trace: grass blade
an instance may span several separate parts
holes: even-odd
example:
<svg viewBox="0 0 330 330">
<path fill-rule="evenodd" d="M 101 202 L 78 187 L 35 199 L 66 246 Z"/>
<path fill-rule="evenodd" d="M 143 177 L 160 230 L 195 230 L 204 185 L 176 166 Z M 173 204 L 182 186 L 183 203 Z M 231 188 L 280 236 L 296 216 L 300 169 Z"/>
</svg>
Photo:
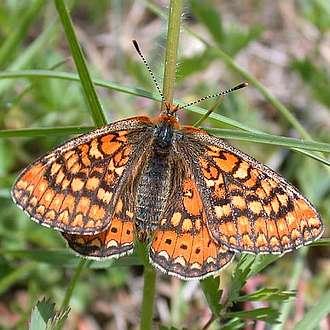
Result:
<svg viewBox="0 0 330 330">
<path fill-rule="evenodd" d="M 22 129 L 4 130 L 0 130 L 0 138 L 21 137 L 34 137 L 39 136 L 60 135 L 64 135 L 81 134 L 86 133 L 90 131 L 96 127 L 90 126 L 85 127 L 81 126 L 67 126 L 65 127 L 56 127 L 40 128 Z"/>
<path fill-rule="evenodd" d="M 311 150 L 325 152 L 330 152 L 330 144 L 311 141 L 309 140 L 302 140 L 293 138 L 278 136 L 270 134 L 258 132 L 244 132 L 236 130 L 226 129 L 210 128 L 206 128 L 206 130 L 219 136 L 222 138 L 253 142 L 284 146 L 292 148 L 297 147 L 306 150 Z"/>
<path fill-rule="evenodd" d="M 46 78 L 50 78 L 61 79 L 71 81 L 80 82 L 79 75 L 72 73 L 56 71 L 48 70 L 20 70 L 18 71 L 10 71 L 0 72 L 0 79 L 30 78 L 31 77 Z M 99 79 L 93 79 L 93 83 L 98 86 L 107 88 L 128 94 L 144 97 L 158 101 L 162 101 L 161 100 L 160 96 L 144 90 L 140 88 L 134 88 L 122 85 L 111 81 L 107 81 Z"/>
<path fill-rule="evenodd" d="M 221 138 L 231 139 L 243 141 L 254 142 L 279 146 L 284 146 L 290 148 L 299 148 L 303 150 L 310 150 L 326 152 L 330 152 L 330 144 L 311 141 L 306 141 L 263 133 L 253 133 L 235 130 L 215 129 L 206 129 L 210 132 L 216 131 Z M 29 137 L 53 135 L 61 135 L 80 134 L 88 132 L 96 128 L 93 126 L 66 126 L 64 127 L 56 127 L 40 128 L 22 129 L 4 130 L 0 130 L 0 138 L 17 137 Z"/>
<path fill-rule="evenodd" d="M 15 49 L 20 43 L 23 39 L 27 33 L 30 25 L 38 15 L 38 14 L 42 7 L 45 3 L 45 0 L 37 0 L 32 3 L 29 9 L 28 9 L 20 20 L 18 24 L 2 45 L 0 49 L 0 68 L 3 68 L 10 57 L 15 51 Z"/>
<path fill-rule="evenodd" d="M 52 42 L 55 38 L 56 27 L 55 22 L 50 23 L 48 22 L 47 26 L 39 36 L 17 57 L 15 59 L 9 66 L 7 69 L 9 71 L 18 70 L 24 67 L 28 66 L 29 62 L 36 56 L 36 54 L 48 44 Z M 0 95 L 14 83 L 10 81 L 0 81 Z"/>
<path fill-rule="evenodd" d="M 97 126 L 101 126 L 106 125 L 107 121 L 100 102 L 96 93 L 93 81 L 91 79 L 83 53 L 76 36 L 71 18 L 70 18 L 68 10 L 65 5 L 63 0 L 55 0 L 55 4 L 63 26 L 71 51 L 74 60 L 76 65 L 77 69 L 83 88 L 89 107 L 94 122 Z"/>
</svg>

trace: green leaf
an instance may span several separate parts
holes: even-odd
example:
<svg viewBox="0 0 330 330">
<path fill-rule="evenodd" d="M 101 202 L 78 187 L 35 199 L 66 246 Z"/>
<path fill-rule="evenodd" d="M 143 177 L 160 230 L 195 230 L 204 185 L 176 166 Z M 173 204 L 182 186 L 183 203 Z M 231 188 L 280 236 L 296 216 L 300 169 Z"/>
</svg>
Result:
<svg viewBox="0 0 330 330">
<path fill-rule="evenodd" d="M 0 177 L 2 177 L 6 176 L 12 166 L 14 162 L 14 158 L 13 155 L 10 150 L 10 146 L 2 140 L 0 140 L 0 160 L 1 158 L 0 165 Z"/>
<path fill-rule="evenodd" d="M 302 60 L 296 60 L 291 63 L 291 68 L 298 73 L 306 85 L 308 85 L 312 92 L 314 97 L 320 102 L 324 104 L 325 106 L 330 107 L 330 96 L 329 91 L 330 79 L 330 75 L 329 71 L 325 68 L 318 68 L 310 59 L 306 58 Z"/>
<path fill-rule="evenodd" d="M 221 327 L 221 330 L 236 330 L 243 329 L 244 327 L 244 322 L 243 322 L 238 318 L 234 318 L 232 319 L 226 323 Z"/>
<path fill-rule="evenodd" d="M 180 61 L 178 65 L 177 72 L 177 80 L 179 81 L 184 79 L 188 76 L 207 68 L 209 64 L 213 63 L 212 62 L 216 57 L 212 50 L 211 49 L 207 49 L 201 53 L 198 54 L 191 57 L 182 58 Z"/>
<path fill-rule="evenodd" d="M 74 29 L 73 24 L 63 0 L 55 0 L 55 4 L 64 28 L 65 33 L 68 40 L 69 44 L 77 69 L 83 88 L 89 107 L 94 122 L 97 126 L 101 126 L 106 125 L 107 121 L 100 102 L 96 93 L 94 85 L 89 73 L 85 59 L 82 51 L 77 39 Z"/>
<path fill-rule="evenodd" d="M 224 62 L 226 66 L 234 72 L 242 77 L 257 89 L 260 90 L 259 91 L 271 105 L 281 113 L 288 123 L 290 123 L 301 135 L 303 137 L 310 140 L 310 135 L 299 122 L 291 111 L 287 108 L 266 89 L 256 78 L 251 75 L 244 69 L 237 64 L 226 52 L 222 50 L 219 45 L 214 45 L 209 42 L 204 38 L 197 34 L 187 27 L 184 27 L 186 31 L 187 31 L 207 47 L 213 49 L 220 60 Z M 150 2 L 146 2 L 146 6 L 157 15 L 162 17 L 166 19 L 166 15 L 159 7 L 149 3 Z M 250 129 L 246 129 L 249 131 L 254 131 Z M 241 128 L 244 129 L 242 126 L 241 124 Z M 237 127 L 239 126 L 231 125 Z"/>
<path fill-rule="evenodd" d="M 295 297 L 296 293 L 295 291 L 283 291 L 279 289 L 273 288 L 264 288 L 250 294 L 239 296 L 236 301 L 240 302 L 249 301 L 284 301 L 290 298 L 291 297 Z"/>
<path fill-rule="evenodd" d="M 299 153 L 303 155 L 305 155 L 311 158 L 324 164 L 325 165 L 330 166 L 330 161 L 314 153 L 308 152 L 304 150 L 295 148 L 293 148 L 294 151 Z"/>
<path fill-rule="evenodd" d="M 43 298 L 43 300 L 39 301 L 33 309 L 32 311 L 31 318 L 29 326 L 29 330 L 58 330 L 62 329 L 65 322 L 68 316 L 70 310 L 71 309 L 67 308 L 63 311 L 57 313 L 55 310 L 55 304 L 49 299 Z"/>
<path fill-rule="evenodd" d="M 31 316 L 31 322 L 30 320 L 29 330 L 40 330 L 47 329 L 47 325 L 48 321 L 52 319 L 55 315 L 55 303 L 53 303 L 48 299 L 43 298 L 43 300 L 39 301 L 33 309 Z"/>
<path fill-rule="evenodd" d="M 48 70 L 21 70 L 19 71 L 10 72 L 8 71 L 0 72 L 0 79 L 30 78 L 32 77 L 47 78 L 51 78 L 67 80 L 71 81 L 80 82 L 80 78 L 79 75 L 72 73 L 56 71 Z M 157 93 L 153 93 L 149 92 L 137 87 L 132 87 L 124 86 L 115 82 L 98 79 L 93 79 L 93 83 L 98 86 L 107 88 L 128 94 L 145 97 L 151 99 L 158 101 L 161 101 L 161 97 Z"/>
<path fill-rule="evenodd" d="M 227 29 L 226 29 L 224 41 L 220 46 L 229 54 L 233 56 L 246 47 L 250 42 L 259 38 L 263 30 L 261 26 L 255 25 L 257 26 L 252 26 L 248 29 L 244 29 L 235 25 Z"/>
<path fill-rule="evenodd" d="M 192 10 L 198 19 L 207 29 L 212 36 L 215 42 L 225 50 L 229 55 L 233 56 L 248 45 L 253 40 L 258 38 L 263 30 L 261 26 L 256 25 L 248 29 L 242 28 L 237 25 L 234 25 L 228 28 L 224 27 L 222 23 L 221 15 L 214 6 L 213 7 L 209 1 L 204 1 L 192 0 Z M 199 63 L 196 63 L 195 68 L 201 69 Z M 216 56 L 212 51 L 212 59 Z M 209 48 L 206 50 L 213 51 Z"/>
<path fill-rule="evenodd" d="M 281 255 L 260 255 L 256 256 L 249 256 L 250 259 L 255 258 L 252 260 L 254 260 L 250 270 L 249 277 L 253 276 L 259 273 L 265 268 L 269 265 L 281 258 Z"/>
<path fill-rule="evenodd" d="M 47 78 L 53 78 L 69 80 L 74 81 L 79 81 L 79 77 L 75 74 L 63 72 L 56 72 L 49 70 L 20 70 L 22 71 L 10 72 L 0 72 L 0 79 L 6 79 L 34 77 Z M 133 95 L 141 96 L 161 102 L 160 95 L 151 93 L 139 88 L 134 88 L 123 86 L 114 82 L 96 79 L 92 81 L 94 81 L 96 85 Z M 218 122 L 234 127 L 251 132 L 261 132 L 254 129 L 227 117 L 215 113 L 211 113 L 208 119 Z M 190 107 L 185 110 L 198 114 L 203 115 L 208 111 L 195 105 Z M 179 100 L 175 100 L 175 104 L 184 105 L 185 103 Z"/>
<path fill-rule="evenodd" d="M 222 292 L 223 291 L 219 289 L 220 282 L 220 278 L 219 276 L 214 278 L 213 277 L 209 277 L 205 279 L 200 281 L 200 284 L 208 304 L 211 309 L 213 314 L 218 316 L 222 308 L 222 305 L 220 304 L 220 300 Z"/>
<path fill-rule="evenodd" d="M 252 319 L 257 320 L 264 321 L 271 324 L 275 324 L 278 323 L 279 311 L 273 308 L 267 307 L 265 308 L 259 308 L 251 310 L 234 312 L 227 312 L 225 316 L 226 317 L 230 318 L 234 318 L 236 317 L 242 319 Z"/>
<path fill-rule="evenodd" d="M 222 43 L 224 36 L 223 28 L 221 18 L 221 16 L 216 10 L 208 1 L 191 0 L 191 8 L 193 12 L 202 24 L 204 24 L 215 41 L 220 44 Z"/>
<path fill-rule="evenodd" d="M 295 326 L 295 330 L 298 330 L 313 329 L 318 326 L 319 322 L 330 313 L 330 290 L 329 290 L 323 294 L 318 302 L 307 312 L 302 320 Z"/>
<path fill-rule="evenodd" d="M 250 274 L 252 264 L 254 263 L 255 257 L 250 255 L 242 255 L 239 260 L 237 264 L 236 268 L 232 276 L 232 279 L 230 287 L 228 301 L 233 302 L 234 302 L 238 299 L 240 290 L 245 284 L 249 274 Z"/>
<path fill-rule="evenodd" d="M 79 258 L 69 251 L 68 249 L 66 250 L 32 250 L 31 251 L 25 250 L 10 250 L 2 251 L 4 255 L 16 258 L 40 262 L 54 265 L 58 266 L 69 267 L 76 267 L 79 262 Z"/>
<path fill-rule="evenodd" d="M 143 265 L 143 263 L 140 257 L 136 255 L 133 255 L 135 254 L 123 257 L 114 261 L 113 266 L 114 267 L 120 267 L 135 266 L 139 266 Z M 103 262 L 98 262 L 98 265 L 101 265 L 102 263 Z M 90 265 L 93 266 L 93 263 Z"/>
</svg>

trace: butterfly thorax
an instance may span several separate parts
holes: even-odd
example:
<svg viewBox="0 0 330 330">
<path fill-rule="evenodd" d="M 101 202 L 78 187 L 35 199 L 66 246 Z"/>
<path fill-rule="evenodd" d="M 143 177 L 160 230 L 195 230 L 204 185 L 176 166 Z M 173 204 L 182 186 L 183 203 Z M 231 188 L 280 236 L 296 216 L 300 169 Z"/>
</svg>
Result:
<svg viewBox="0 0 330 330">
<path fill-rule="evenodd" d="M 158 226 L 162 215 L 166 206 L 166 202 L 170 194 L 171 186 L 170 182 L 172 165 L 171 165 L 173 150 L 173 140 L 175 137 L 175 131 L 172 123 L 167 121 L 159 121 L 154 127 L 152 142 L 148 151 L 148 156 L 144 166 L 141 170 L 141 173 L 138 181 L 136 198 L 135 202 L 136 208 L 136 212 L 135 223 L 139 239 L 145 241 Z"/>
</svg>

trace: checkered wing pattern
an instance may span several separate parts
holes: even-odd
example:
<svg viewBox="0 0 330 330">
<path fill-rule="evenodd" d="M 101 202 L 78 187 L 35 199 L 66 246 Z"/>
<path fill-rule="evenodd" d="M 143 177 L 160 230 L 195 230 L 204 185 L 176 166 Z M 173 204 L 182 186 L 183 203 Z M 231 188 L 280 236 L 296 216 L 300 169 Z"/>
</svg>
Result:
<svg viewBox="0 0 330 330">
<path fill-rule="evenodd" d="M 116 205 L 114 213 L 109 225 L 106 230 L 98 234 L 92 235 L 85 235 L 62 233 L 70 248 L 71 248 L 79 254 L 83 256 L 95 259 L 114 258 L 129 254 L 133 252 L 134 229 L 133 218 L 134 213 L 133 199 L 129 190 L 129 185 L 126 184 L 122 194 L 119 198 Z"/>
<path fill-rule="evenodd" d="M 230 250 L 254 253 L 283 253 L 307 244 L 321 236 L 323 231 L 323 225 L 315 208 L 295 188 L 276 173 L 247 155 L 227 144 L 223 141 L 200 130 L 186 127 L 182 130 L 186 133 L 184 142 L 180 146 L 183 152 L 190 155 L 187 159 L 191 160 L 191 168 L 202 194 L 202 201 L 207 214 L 207 227 L 211 236 L 220 244 L 227 246 Z"/>
<path fill-rule="evenodd" d="M 183 279 L 194 279 L 203 278 L 216 273 L 220 270 L 232 260 L 234 253 L 229 251 L 223 244 L 217 244 L 211 237 L 207 228 L 206 219 L 206 211 L 203 205 L 201 197 L 192 174 L 187 168 L 182 173 L 181 179 L 172 187 L 173 193 L 168 202 L 168 205 L 161 218 L 159 227 L 154 234 L 149 253 L 151 262 L 159 269 L 169 274 L 177 276 Z M 179 165 L 178 171 L 182 170 Z"/>
<path fill-rule="evenodd" d="M 117 122 L 88 134 L 80 136 L 64 144 L 32 164 L 21 173 L 13 187 L 12 194 L 15 203 L 19 206 L 34 220 L 45 226 L 51 227 L 70 234 L 95 234 L 104 231 L 110 224 L 112 218 L 126 179 L 134 173 L 136 164 L 144 150 L 145 141 L 150 138 L 149 134 L 150 120 L 146 117 L 136 117 Z"/>
</svg>

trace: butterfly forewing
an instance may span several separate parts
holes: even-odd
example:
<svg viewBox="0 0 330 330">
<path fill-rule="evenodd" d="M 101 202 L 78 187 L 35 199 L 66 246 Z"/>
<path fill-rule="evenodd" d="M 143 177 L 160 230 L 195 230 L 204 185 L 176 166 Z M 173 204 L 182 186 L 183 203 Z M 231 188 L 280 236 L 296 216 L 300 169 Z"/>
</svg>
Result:
<svg viewBox="0 0 330 330">
<path fill-rule="evenodd" d="M 323 225 L 317 212 L 311 204 L 291 185 L 275 172 L 221 140 L 202 131 L 186 127 L 184 131 L 188 135 L 181 147 L 187 153 L 191 153 L 190 160 L 191 167 L 202 193 L 202 198 L 207 214 L 207 226 L 212 237 L 220 244 L 225 244 L 229 249 L 254 253 L 283 253 L 303 245 L 307 244 L 321 236 L 323 231 Z"/>
<path fill-rule="evenodd" d="M 41 224 L 74 234 L 94 234 L 103 231 L 110 223 L 119 196 L 127 177 L 131 175 L 135 165 L 144 150 L 145 141 L 150 138 L 150 120 L 146 117 L 137 117 L 117 122 L 88 134 L 76 138 L 64 144 L 45 156 L 39 159 L 21 173 L 13 187 L 12 194 L 14 200 L 28 215 Z"/>
<path fill-rule="evenodd" d="M 178 162 L 176 171 L 183 175 L 177 180 L 172 180 L 174 183 L 172 189 L 174 193 L 168 201 L 167 206 L 163 214 L 158 227 L 155 231 L 150 248 L 150 258 L 152 263 L 161 270 L 169 274 L 185 279 L 202 278 L 216 273 L 232 260 L 234 253 L 229 251 L 224 245 L 216 243 L 209 234 L 206 223 L 206 218 L 205 209 L 202 202 L 201 197 L 191 172 L 186 168 L 181 168 L 183 162 Z"/>
</svg>

